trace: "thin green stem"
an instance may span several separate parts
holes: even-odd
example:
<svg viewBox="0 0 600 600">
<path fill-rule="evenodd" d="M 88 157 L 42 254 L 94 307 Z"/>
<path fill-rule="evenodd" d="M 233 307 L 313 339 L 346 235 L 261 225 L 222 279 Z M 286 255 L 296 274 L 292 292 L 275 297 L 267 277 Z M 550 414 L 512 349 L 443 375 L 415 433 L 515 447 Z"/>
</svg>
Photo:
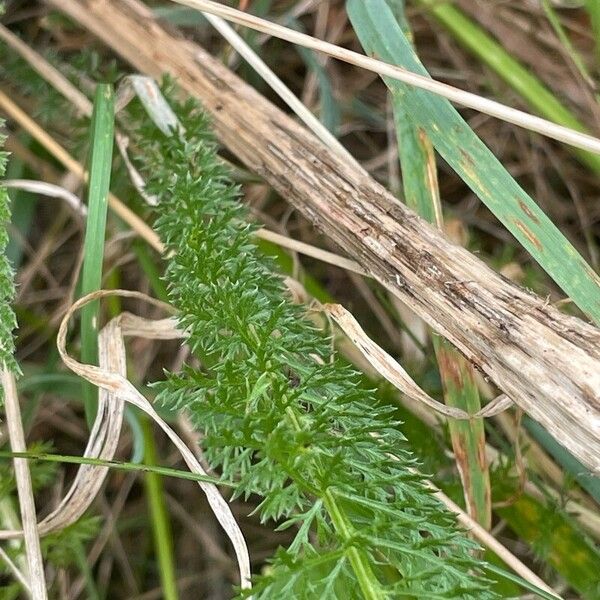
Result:
<svg viewBox="0 0 600 600">
<path fill-rule="evenodd" d="M 88 204 L 88 215 L 84 243 L 84 256 L 81 283 L 81 292 L 82 296 L 101 288 L 108 200 L 112 160 L 114 129 L 114 95 L 112 86 L 108 84 L 99 84 L 96 89 L 91 128 L 91 151 L 89 165 Z M 97 351 L 99 304 L 95 302 L 84 306 L 81 312 L 81 358 L 84 363 L 97 364 Z M 84 395 L 86 418 L 90 426 L 96 414 L 97 388 L 87 382 L 84 386 Z"/>
<path fill-rule="evenodd" d="M 88 565 L 85 549 L 80 542 L 74 542 L 75 550 L 73 553 L 76 563 L 82 574 L 85 584 L 87 596 L 90 600 L 101 600 L 101 598 L 95 583 L 93 574 L 89 564 Z"/>
<path fill-rule="evenodd" d="M 552 6 L 549 0 L 542 0 L 542 7 L 548 20 L 559 40 L 568 54 L 570 58 L 582 77 L 591 88 L 595 85 L 592 77 L 580 55 L 574 47 L 564 28 L 556 11 Z"/>
<path fill-rule="evenodd" d="M 0 451 L 0 457 L 5 459 L 22 458 L 29 460 L 33 460 L 71 464 L 82 464 L 106 467 L 129 472 L 155 473 L 164 476 L 193 481 L 200 481 L 217 485 L 224 485 L 235 489 L 235 485 L 229 482 L 223 481 L 217 478 L 156 465 L 142 464 L 121 461 L 96 459 L 78 456 L 31 452 L 20 452 Z"/>
<path fill-rule="evenodd" d="M 368 600 L 380 600 L 385 596 L 382 592 L 380 583 L 373 572 L 369 563 L 368 557 L 355 546 L 349 545 L 346 551 L 349 560 L 365 599 Z M 339 506 L 331 489 L 327 489 L 324 493 L 322 499 L 326 509 L 336 530 L 345 543 L 351 543 L 353 535 L 353 530 L 351 525 L 347 520 L 343 512 Z M 302 427 L 296 415 L 291 407 L 287 407 L 286 413 L 297 431 L 301 431 Z"/>
<path fill-rule="evenodd" d="M 153 472 L 147 472 L 144 477 L 146 492 L 152 525 L 155 549 L 159 564 L 162 589 L 165 600 L 178 600 L 178 594 L 175 569 L 171 528 L 164 497 L 164 490 L 161 476 Z M 156 446 L 150 420 L 145 416 L 140 419 L 144 434 L 145 462 L 149 464 L 155 464 L 157 460 Z"/>
<path fill-rule="evenodd" d="M 380 600 L 385 597 L 382 592 L 380 584 L 372 570 L 367 557 L 361 550 L 354 546 L 349 546 L 346 552 L 364 597 L 367 600 Z M 351 542 L 353 535 L 353 530 L 351 525 L 347 520 L 343 512 L 339 507 L 332 489 L 324 491 L 323 502 L 335 528 L 346 543 Z"/>
<path fill-rule="evenodd" d="M 589 15 L 594 36 L 595 42 L 596 56 L 599 61 L 600 59 L 600 0 L 586 0 L 586 9 Z"/>
</svg>

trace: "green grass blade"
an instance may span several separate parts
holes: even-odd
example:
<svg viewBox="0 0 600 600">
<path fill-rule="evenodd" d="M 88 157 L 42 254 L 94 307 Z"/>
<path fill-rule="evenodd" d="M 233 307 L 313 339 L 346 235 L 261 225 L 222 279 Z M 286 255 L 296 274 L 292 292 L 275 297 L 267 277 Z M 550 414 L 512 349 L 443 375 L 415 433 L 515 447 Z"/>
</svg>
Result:
<svg viewBox="0 0 600 600">
<path fill-rule="evenodd" d="M 589 133 L 588 129 L 577 118 L 542 82 L 513 57 L 483 29 L 476 24 L 457 8 L 449 3 L 432 0 L 417 0 L 417 4 L 427 8 L 436 19 L 465 47 L 474 54 L 526 100 L 533 110 L 543 117 L 557 123 L 579 131 Z M 578 149 L 570 148 L 577 158 L 597 174 L 600 174 L 600 156 Z"/>
<path fill-rule="evenodd" d="M 600 0 L 586 0 L 585 5 L 590 18 L 592 29 L 594 35 L 596 51 L 596 56 L 600 61 Z"/>
<path fill-rule="evenodd" d="M 335 134 L 341 119 L 340 111 L 334 96 L 331 82 L 328 74 L 326 70 L 319 62 L 313 51 L 298 46 L 297 50 L 308 69 L 314 73 L 316 77 L 320 94 L 320 119 L 327 129 Z"/>
<path fill-rule="evenodd" d="M 593 89 L 595 85 L 594 81 L 583 59 L 573 45 L 562 24 L 557 12 L 549 0 L 541 0 L 542 7 L 547 18 L 561 44 L 582 77 L 590 86 Z M 595 98 L 599 99 L 597 93 Z M 596 0 L 596 5 L 600 5 Z"/>
<path fill-rule="evenodd" d="M 386 82 L 398 102 L 402 103 L 414 126 L 426 132 L 437 151 L 555 281 L 589 317 L 600 323 L 600 278 L 531 198 L 518 184 L 446 99 L 388 78 Z M 347 9 L 354 28 L 363 46 L 368 53 L 422 75 L 428 75 L 384 0 L 348 0 Z"/>
<path fill-rule="evenodd" d="M 227 487 L 235 489 L 236 486 L 232 483 L 223 481 L 219 478 L 201 475 L 188 471 L 184 471 L 162 466 L 111 460 L 94 459 L 80 456 L 64 455 L 53 453 L 27 452 L 13 452 L 0 450 L 0 458 L 11 460 L 15 458 L 22 458 L 34 461 L 55 462 L 68 464 L 101 466 L 126 472 L 136 472 L 143 473 L 152 472 L 163 476 L 192 481 L 199 481 Z"/>
<path fill-rule="evenodd" d="M 99 84 L 96 89 L 91 127 L 91 150 L 89 168 L 88 197 L 88 215 L 84 243 L 84 256 L 81 283 L 81 296 L 86 295 L 101 288 L 108 200 L 112 160 L 114 125 L 114 94 L 111 84 Z M 97 348 L 99 309 L 99 304 L 95 302 L 84 306 L 81 312 L 81 358 L 84 363 L 97 364 Z M 95 387 L 85 383 L 84 388 L 85 407 L 88 423 L 92 422 L 96 412 L 97 392 Z"/>
<path fill-rule="evenodd" d="M 171 528 L 164 497 L 164 489 L 161 476 L 152 472 L 146 472 L 144 478 L 145 486 L 152 526 L 156 554 L 158 559 L 161 584 L 164 600 L 179 600 L 177 585 Z M 141 420 L 144 435 L 145 447 L 145 463 L 151 465 L 157 463 L 157 454 L 151 422 L 145 415 Z"/>
<path fill-rule="evenodd" d="M 31 226 L 35 211 L 38 199 L 36 195 L 19 189 L 13 189 L 11 195 L 14 201 L 12 203 L 12 219 L 11 219 L 13 230 L 19 232 L 19 236 L 23 239 L 27 239 L 28 232 Z M 18 270 L 22 262 L 24 251 L 24 244 L 16 237 L 10 237 L 6 250 L 6 256 L 13 267 L 13 269 Z M 13 160 L 9 162 L 7 174 L 7 179 L 22 179 L 28 176 L 26 166 L 21 160 Z"/>
<path fill-rule="evenodd" d="M 404 193 L 406 204 L 431 223 L 442 229 L 443 219 L 438 187 L 435 158 L 433 148 L 426 133 L 413 125 L 401 101 L 393 97 L 394 118 L 396 127 Z M 482 418 L 469 421 L 449 420 L 448 424 L 456 461 L 461 477 L 468 513 L 487 530 L 491 525 L 491 493 L 489 471 L 485 454 L 485 433 Z M 433 341 L 446 404 L 474 414 L 482 407 L 472 365 L 448 342 L 434 333 Z M 408 38 L 412 35 L 403 13 L 403 1 L 393 3 L 398 21 Z"/>
<path fill-rule="evenodd" d="M 74 542 L 77 551 L 73 553 L 76 560 L 76 563 L 84 579 L 88 600 L 101 600 L 101 597 L 96 586 L 93 573 L 91 568 L 87 561 L 86 551 L 82 543 L 78 541 Z"/>
<path fill-rule="evenodd" d="M 485 451 L 486 441 L 483 419 L 479 418 L 466 421 L 449 419 L 448 424 L 455 456 L 461 477 L 468 513 L 486 529 L 490 530 L 492 519 L 491 490 L 489 472 Z M 472 365 L 445 339 L 434 334 L 434 347 L 444 391 L 444 400 L 447 405 L 457 407 L 471 414 L 478 412 L 481 407 L 480 398 Z"/>
</svg>

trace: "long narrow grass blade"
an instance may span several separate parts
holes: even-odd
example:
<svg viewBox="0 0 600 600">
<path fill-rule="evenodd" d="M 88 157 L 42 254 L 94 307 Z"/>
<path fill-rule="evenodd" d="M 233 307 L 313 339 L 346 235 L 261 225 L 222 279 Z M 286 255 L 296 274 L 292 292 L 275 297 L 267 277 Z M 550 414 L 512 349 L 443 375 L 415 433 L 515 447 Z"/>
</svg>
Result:
<svg viewBox="0 0 600 600">
<path fill-rule="evenodd" d="M 600 58 L 600 2 L 597 0 L 585 0 L 585 5 L 590 18 L 592 29 L 594 35 L 595 41 L 596 55 L 599 60 Z"/>
<path fill-rule="evenodd" d="M 390 355 L 372 340 L 368 336 L 352 314 L 341 305 L 337 304 L 324 304 L 323 311 L 336 322 L 340 328 L 373 368 L 389 382 L 415 402 L 423 404 L 443 415 L 455 419 L 468 421 L 474 418 L 480 418 L 494 415 L 505 410 L 511 406 L 511 402 L 503 394 L 478 412 L 467 412 L 459 408 L 445 405 L 430 397 Z"/>
<path fill-rule="evenodd" d="M 312 132 L 331 148 L 347 160 L 354 160 L 348 152 L 330 132 L 307 108 L 252 49 L 226 21 L 219 17 L 209 14 L 204 15 L 211 24 L 236 50 L 298 116 Z"/>
<path fill-rule="evenodd" d="M 10 99 L 7 95 L 0 91 L 0 108 L 5 112 L 37 141 L 69 171 L 82 181 L 86 181 L 88 176 L 83 166 L 79 163 L 36 122 Z M 135 213 L 120 201 L 117 197 L 109 193 L 109 205 L 115 214 L 125 222 L 154 248 L 158 251 L 162 252 L 162 244 L 152 229 Z"/>
<path fill-rule="evenodd" d="M 443 225 L 442 209 L 439 194 L 434 150 L 427 134 L 414 126 L 401 101 L 393 97 L 394 117 L 397 133 L 404 194 L 407 204 L 427 220 L 441 229 Z M 485 450 L 486 443 L 483 421 L 480 417 L 467 421 L 449 420 L 448 424 L 457 465 L 461 478 L 468 513 L 487 530 L 491 525 L 491 493 L 489 473 Z M 446 339 L 434 334 L 433 341 L 446 404 L 474 415 L 482 408 L 472 366 Z M 395 2 L 397 20 L 410 40 L 412 34 L 404 17 L 403 1 Z"/>
<path fill-rule="evenodd" d="M 12 195 L 11 216 L 11 225 L 18 234 L 21 239 L 26 239 L 32 223 L 37 202 L 37 198 L 29 193 L 19 190 Z M 14 270 L 18 270 L 21 265 L 24 255 L 24 249 L 17 236 L 11 236 L 5 250 L 5 255 Z M 12 160 L 9 165 L 6 174 L 9 179 L 19 179 L 24 176 L 26 170 L 26 164 L 20 160 Z M 28 148 L 28 144 L 23 144 L 23 147 Z M 21 142 L 13 138 L 13 140 L 20 144 Z M 9 188 L 4 180 L 3 185 Z"/>
<path fill-rule="evenodd" d="M 22 585 L 29 598 L 33 595 L 32 594 L 31 588 L 24 574 L 20 571 L 18 567 L 12 560 L 8 554 L 0 546 L 0 558 L 5 564 L 18 582 Z"/>
<path fill-rule="evenodd" d="M 600 479 L 592 474 L 587 468 L 560 444 L 538 423 L 529 417 L 525 416 L 523 420 L 524 427 L 528 432 L 554 459 L 570 476 L 576 482 L 600 505 Z"/>
<path fill-rule="evenodd" d="M 86 465 L 133 473 L 155 473 L 162 476 L 189 481 L 200 481 L 235 489 L 235 485 L 223 481 L 218 478 L 168 467 L 124 461 L 59 454 L 53 453 L 0 451 L 0 459 L 6 459 L 21 458 L 26 460 L 77 465 Z"/>
<path fill-rule="evenodd" d="M 149 472 L 144 475 L 148 508 L 151 518 L 156 556 L 158 560 L 162 591 L 165 600 L 178 600 L 179 597 L 176 578 L 173 547 L 173 537 L 165 501 L 165 494 L 162 479 L 158 474 Z M 157 463 L 157 453 L 151 421 L 145 416 L 141 421 L 144 438 L 144 461 L 151 465 Z"/>
<path fill-rule="evenodd" d="M 414 126 L 426 132 L 436 149 L 465 182 L 558 284 L 588 316 L 600 324 L 600 278 L 531 198 L 518 184 L 471 129 L 449 102 L 422 90 L 386 78 L 386 83 L 398 101 L 402 103 Z M 372 53 L 422 75 L 428 74 L 414 53 L 410 43 L 402 31 L 385 0 L 348 0 L 347 7 L 353 26 L 367 52 Z"/>
<path fill-rule="evenodd" d="M 579 73 L 582 79 L 589 85 L 592 90 L 596 87 L 593 78 L 580 54 L 574 46 L 566 31 L 562 24 L 559 16 L 549 0 L 541 0 L 542 7 L 547 18 L 561 44 Z M 595 0 L 596 6 L 600 7 L 600 3 Z M 597 93 L 595 98 L 599 99 Z"/>
<path fill-rule="evenodd" d="M 84 254 L 81 284 L 81 294 L 86 295 L 101 288 L 104 251 L 104 244 L 111 170 L 114 132 L 114 96 L 112 86 L 105 84 L 99 84 L 96 90 L 91 128 L 91 151 L 89 169 L 88 196 L 88 216 L 84 244 Z M 93 364 L 97 363 L 98 323 L 98 303 L 85 306 L 81 316 L 81 354 L 84 362 Z M 92 422 L 96 411 L 97 393 L 94 387 L 86 384 L 84 388 L 85 409 L 88 423 Z"/>
<path fill-rule="evenodd" d="M 462 483 L 468 513 L 486 529 L 490 529 L 492 518 L 491 491 L 488 465 L 485 450 L 486 441 L 483 418 L 474 418 L 468 421 L 449 420 L 448 424 L 455 456 Z M 472 365 L 446 340 L 434 334 L 434 345 L 446 404 L 463 410 L 474 415 L 481 410 L 481 403 Z"/>
</svg>

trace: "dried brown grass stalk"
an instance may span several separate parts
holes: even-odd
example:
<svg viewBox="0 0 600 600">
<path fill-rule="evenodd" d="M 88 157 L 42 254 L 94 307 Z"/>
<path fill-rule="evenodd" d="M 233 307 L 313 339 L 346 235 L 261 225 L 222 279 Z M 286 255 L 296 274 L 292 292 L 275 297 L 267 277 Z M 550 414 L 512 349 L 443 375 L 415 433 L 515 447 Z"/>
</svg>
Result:
<svg viewBox="0 0 600 600">
<path fill-rule="evenodd" d="M 250 168 L 265 178 L 278 192 L 349 253 L 372 275 L 457 347 L 512 400 L 551 432 L 556 438 L 593 471 L 600 472 L 600 330 L 582 321 L 562 314 L 541 299 L 530 294 L 497 275 L 475 256 L 453 244 L 405 207 L 355 164 L 347 163 L 198 46 L 161 26 L 148 8 L 135 0 L 46 0 L 95 34 L 139 70 L 156 78 L 170 72 L 186 92 L 200 99 L 213 118 L 217 132 L 226 146 Z"/>
<path fill-rule="evenodd" d="M 33 600 L 47 600 L 47 593 L 36 514 L 29 468 L 27 460 L 22 458 L 14 458 L 13 462 L 23 529 L 23 533 L 28 570 L 29 588 Z M 3 390 L 7 424 L 12 452 L 23 452 L 27 451 L 21 419 L 21 415 L 14 374 L 10 372 L 3 365 L 0 376 Z"/>
</svg>

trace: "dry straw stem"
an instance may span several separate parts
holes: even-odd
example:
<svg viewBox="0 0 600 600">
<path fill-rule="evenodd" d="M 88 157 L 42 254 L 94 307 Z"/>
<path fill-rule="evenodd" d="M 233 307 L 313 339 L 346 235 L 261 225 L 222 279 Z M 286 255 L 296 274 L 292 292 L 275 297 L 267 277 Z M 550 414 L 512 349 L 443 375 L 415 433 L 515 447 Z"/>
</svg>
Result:
<svg viewBox="0 0 600 600">
<path fill-rule="evenodd" d="M 46 132 L 4 94 L 0 90 L 0 107 L 38 141 L 71 172 L 83 180 L 85 173 L 83 166 L 74 159 Z M 353 260 L 288 237 L 266 229 L 261 229 L 256 232 L 257 237 L 276 243 L 285 248 L 362 275 L 367 275 L 364 269 Z M 109 197 L 110 206 L 134 231 L 152 247 L 160 253 L 164 252 L 164 246 L 155 232 L 123 203 L 118 197 L 111 193 Z M 5 187 L 18 187 L 30 191 L 56 197 L 61 197 L 79 212 L 85 212 L 86 208 L 76 196 L 59 186 L 37 181 L 25 180 L 16 180 Z"/>
<path fill-rule="evenodd" d="M 4 94 L 0 90 L 0 107 L 38 141 L 73 174 L 83 180 L 85 173 L 83 166 L 74 159 L 46 132 Z M 367 275 L 364 269 L 353 260 L 288 237 L 266 229 L 261 229 L 256 232 L 257 237 L 276 243 L 285 248 L 362 275 Z M 109 203 L 114 212 L 130 225 L 133 230 L 152 247 L 160 253 L 164 252 L 164 246 L 155 232 L 123 203 L 118 197 L 110 192 L 109 197 Z M 11 183 L 5 183 L 6 187 L 18 187 L 30 191 L 64 199 L 73 208 L 79 212 L 85 214 L 86 208 L 76 196 L 59 186 L 38 181 L 24 180 L 16 180 Z"/>
<path fill-rule="evenodd" d="M 45 196 L 64 200 L 67 205 L 77 214 L 84 219 L 87 214 L 87 208 L 80 198 L 64 187 L 55 184 L 35 180 L 23 179 L 8 179 L 2 181 L 2 186 L 6 188 L 24 190 L 36 194 L 40 194 Z"/>
<path fill-rule="evenodd" d="M 470 532 L 473 537 L 503 560 L 508 565 L 519 575 L 524 579 L 557 597 L 556 592 L 534 573 L 485 529 L 458 506 L 443 492 L 430 482 L 426 482 L 437 498 L 451 511 L 457 515 L 457 520 Z"/>
<path fill-rule="evenodd" d="M 78 162 L 28 115 L 17 106 L 7 95 L 0 91 L 0 110 L 4 111 L 8 117 L 16 122 L 46 148 L 50 153 L 83 182 L 87 180 L 87 174 L 83 166 Z M 116 214 L 153 247 L 162 252 L 162 245 L 156 233 L 139 217 L 110 192 L 109 194 L 109 205 Z"/>
<path fill-rule="evenodd" d="M 6 552 L 0 546 L 0 557 L 6 565 L 15 578 L 23 587 L 26 592 L 28 597 L 31 598 L 32 594 L 30 585 L 25 576 L 19 569 Z"/>
<path fill-rule="evenodd" d="M 585 150 L 600 154 L 600 139 L 557 124 L 503 104 L 411 72 L 400 67 L 360 54 L 233 8 L 208 0 L 172 0 L 175 2 L 264 33 L 313 50 L 384 76 L 389 77 L 442 96 L 458 104 L 478 111 Z"/>
<path fill-rule="evenodd" d="M 49 63 L 34 50 L 8 29 L 0 24 L 0 38 L 23 58 L 56 89 L 68 99 L 77 109 L 80 114 L 87 116 L 91 116 L 92 110 L 92 104 L 88 98 L 79 90 L 68 81 L 54 66 Z"/>
<path fill-rule="evenodd" d="M 26 459 L 16 458 L 13 461 L 23 529 L 23 533 L 28 566 L 29 584 L 33 600 L 44 600 L 48 597 L 46 587 L 43 563 L 37 525 L 36 512 L 28 463 Z M 21 418 L 21 414 L 14 375 L 2 365 L 1 379 L 4 392 L 4 397 L 6 417 L 11 449 L 14 452 L 27 452 Z"/>
<path fill-rule="evenodd" d="M 158 78 L 168 71 L 185 91 L 198 98 L 211 113 L 218 134 L 227 147 L 250 168 L 266 179 L 278 192 L 357 260 L 363 269 L 389 289 L 452 343 L 511 398 L 593 471 L 600 472 L 600 331 L 583 321 L 562 314 L 542 300 L 503 279 L 472 254 L 456 246 L 404 206 L 360 168 L 345 161 L 198 46 L 163 29 L 146 6 L 135 0 L 95 2 L 91 0 L 48 0 L 91 31 L 142 72 Z"/>
<path fill-rule="evenodd" d="M 244 40 L 226 21 L 219 17 L 205 12 L 205 17 L 213 26 L 250 65 L 281 98 L 316 136 L 334 151 L 347 160 L 354 161 L 353 157 L 329 131 L 277 76 Z"/>
<path fill-rule="evenodd" d="M 101 488 L 108 472 L 106 467 L 82 464 L 79 468 L 70 488 L 56 508 L 38 524 L 39 534 L 43 536 L 62 529 L 76 522 L 87 510 Z M 113 459 L 116 451 L 123 420 L 124 402 L 116 395 L 100 389 L 97 416 L 91 431 L 83 457 L 94 458 L 105 460 Z M 112 321 L 100 332 L 98 340 L 98 354 L 100 366 L 124 375 L 126 366 L 120 348 L 115 342 L 114 332 L 120 325 L 120 317 Z M 20 537 L 23 533 L 18 530 L 0 530 L 0 539 L 8 539 Z"/>
</svg>

